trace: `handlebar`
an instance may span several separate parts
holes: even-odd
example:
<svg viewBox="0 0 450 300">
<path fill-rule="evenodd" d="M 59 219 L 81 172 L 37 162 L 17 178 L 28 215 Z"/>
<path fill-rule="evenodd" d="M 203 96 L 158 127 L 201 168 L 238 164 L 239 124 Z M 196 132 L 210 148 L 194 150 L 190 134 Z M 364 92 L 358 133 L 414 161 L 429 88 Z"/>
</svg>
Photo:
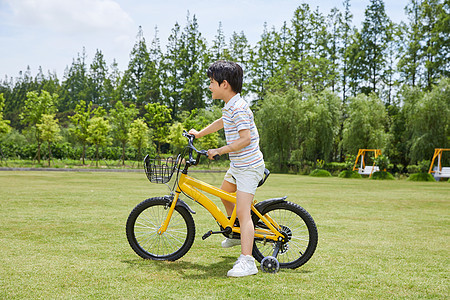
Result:
<svg viewBox="0 0 450 300">
<path fill-rule="evenodd" d="M 201 154 L 202 155 L 208 156 L 207 151 L 208 150 L 197 150 L 193 144 L 195 137 L 194 135 L 190 134 L 184 130 L 182 134 L 182 135 L 188 139 L 188 144 L 187 148 L 189 149 L 189 160 L 186 162 L 190 165 L 197 165 L 199 162 Z M 193 157 L 193 152 L 194 150 L 197 154 L 197 158 L 195 160 Z M 220 159 L 220 155 L 215 155 L 214 158 L 216 161 Z"/>
</svg>

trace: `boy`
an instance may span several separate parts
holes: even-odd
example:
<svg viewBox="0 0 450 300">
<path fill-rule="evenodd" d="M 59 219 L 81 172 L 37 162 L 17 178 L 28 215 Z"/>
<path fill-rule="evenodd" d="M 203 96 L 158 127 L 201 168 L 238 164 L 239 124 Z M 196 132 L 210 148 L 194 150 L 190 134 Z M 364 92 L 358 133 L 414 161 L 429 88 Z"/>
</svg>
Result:
<svg viewBox="0 0 450 300">
<path fill-rule="evenodd" d="M 262 153 L 259 148 L 259 137 L 252 113 L 247 102 L 240 97 L 243 79 L 243 70 L 236 62 L 219 61 L 212 64 L 206 73 L 210 79 L 210 88 L 213 99 L 222 99 L 225 103 L 221 117 L 200 131 L 192 129 L 188 132 L 198 138 L 217 131 L 224 128 L 227 145 L 217 149 L 208 149 L 208 158 L 213 160 L 214 156 L 229 153 L 230 167 L 224 178 L 221 188 L 228 192 L 236 192 L 237 204 L 237 216 L 239 220 L 241 233 L 241 240 L 233 239 L 227 239 L 222 242 L 222 246 L 226 248 L 241 244 L 241 254 L 232 269 L 226 274 L 231 277 L 239 277 L 253 275 L 258 272 L 252 253 L 254 234 L 254 227 L 251 217 L 251 211 L 250 207 L 258 184 L 263 177 L 265 167 Z M 235 207 L 233 203 L 222 200 L 229 217 Z"/>
</svg>

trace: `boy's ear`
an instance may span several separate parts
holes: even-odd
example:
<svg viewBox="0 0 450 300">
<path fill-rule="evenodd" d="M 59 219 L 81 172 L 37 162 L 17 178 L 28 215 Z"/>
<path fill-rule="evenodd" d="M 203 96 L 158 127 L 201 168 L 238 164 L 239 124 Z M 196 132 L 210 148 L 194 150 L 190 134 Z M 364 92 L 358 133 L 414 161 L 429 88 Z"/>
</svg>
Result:
<svg viewBox="0 0 450 300">
<path fill-rule="evenodd" d="M 227 80 L 223 80 L 221 84 L 222 85 L 223 83 L 224 86 L 223 87 L 226 89 L 230 86 Z"/>
</svg>

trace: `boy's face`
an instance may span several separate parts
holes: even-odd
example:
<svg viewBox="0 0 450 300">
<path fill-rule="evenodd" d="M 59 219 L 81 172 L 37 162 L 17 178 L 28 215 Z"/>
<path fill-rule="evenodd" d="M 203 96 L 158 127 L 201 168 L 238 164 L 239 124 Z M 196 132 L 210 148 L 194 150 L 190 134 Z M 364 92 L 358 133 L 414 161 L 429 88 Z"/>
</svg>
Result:
<svg viewBox="0 0 450 300">
<path fill-rule="evenodd" d="M 212 93 L 212 99 L 223 99 L 224 85 L 219 85 L 219 83 L 215 80 L 212 78 L 210 78 L 210 83 L 209 88 Z"/>
</svg>

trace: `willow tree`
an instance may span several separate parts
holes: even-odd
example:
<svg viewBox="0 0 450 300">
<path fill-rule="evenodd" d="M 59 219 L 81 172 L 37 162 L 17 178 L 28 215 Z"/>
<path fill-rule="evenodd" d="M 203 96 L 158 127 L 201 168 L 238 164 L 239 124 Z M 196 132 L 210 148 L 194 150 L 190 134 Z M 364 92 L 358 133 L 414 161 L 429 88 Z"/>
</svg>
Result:
<svg viewBox="0 0 450 300">
<path fill-rule="evenodd" d="M 373 93 L 369 95 L 359 94 L 358 96 L 349 98 L 348 112 L 348 117 L 344 122 L 343 137 L 342 144 L 344 151 L 350 154 L 355 154 L 361 148 L 379 148 L 384 149 L 387 145 L 389 135 L 385 131 L 388 119 L 387 113 L 384 105 L 380 99 Z"/>
</svg>

